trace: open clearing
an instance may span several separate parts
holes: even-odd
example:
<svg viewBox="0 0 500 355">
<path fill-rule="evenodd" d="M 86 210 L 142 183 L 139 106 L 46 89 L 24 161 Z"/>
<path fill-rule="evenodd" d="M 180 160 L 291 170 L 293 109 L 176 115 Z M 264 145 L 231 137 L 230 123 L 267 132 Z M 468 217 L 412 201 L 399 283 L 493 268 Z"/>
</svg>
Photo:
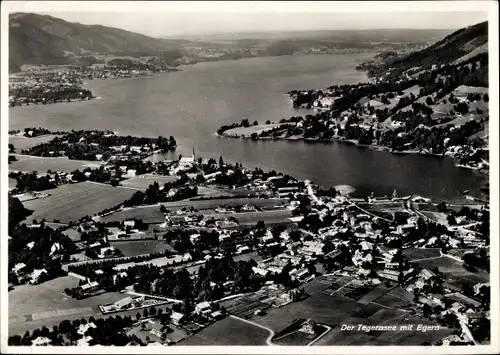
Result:
<svg viewBox="0 0 500 355">
<path fill-rule="evenodd" d="M 252 135 L 252 133 L 256 133 L 258 134 L 263 131 L 275 128 L 276 127 L 280 126 L 280 124 L 261 124 L 263 125 L 258 125 L 246 127 L 240 127 L 227 130 L 223 133 L 223 135 L 234 136 L 243 136 L 248 137 Z"/>
<path fill-rule="evenodd" d="M 69 276 L 65 276 L 37 285 L 24 285 L 16 286 L 13 290 L 8 293 L 9 304 L 9 335 L 22 334 L 27 330 L 31 330 L 35 328 L 45 326 L 49 327 L 60 322 L 65 319 L 73 320 L 92 316 L 96 317 L 102 315 L 97 306 L 101 304 L 117 301 L 125 296 L 117 292 L 101 294 L 101 295 L 80 300 L 73 299 L 61 293 L 66 289 L 78 286 L 79 279 Z"/>
<path fill-rule="evenodd" d="M 146 190 L 148 186 L 156 182 L 161 186 L 165 185 L 166 183 L 175 181 L 178 177 L 172 176 L 156 175 L 147 174 L 141 175 L 129 178 L 120 182 L 120 185 L 125 187 L 136 188 L 142 190 Z"/>
<path fill-rule="evenodd" d="M 266 211 L 252 212 L 230 213 L 224 213 L 208 215 L 205 215 L 205 220 L 213 218 L 216 219 L 222 219 L 232 217 L 236 218 L 239 224 L 244 226 L 253 225 L 257 224 L 257 222 L 262 221 L 266 224 L 291 223 L 289 219 L 292 215 L 291 211 L 284 209 L 280 210 Z"/>
<path fill-rule="evenodd" d="M 49 170 L 54 171 L 60 171 L 69 173 L 78 169 L 82 170 L 88 167 L 93 168 L 99 167 L 101 163 L 81 160 L 71 160 L 66 157 L 56 157 L 52 158 L 23 155 L 15 154 L 17 161 L 13 162 L 9 165 L 9 171 L 21 171 L 27 173 L 35 171 L 39 173 L 45 173 Z"/>
<path fill-rule="evenodd" d="M 120 222 L 136 218 L 138 219 L 142 219 L 144 223 L 150 224 L 159 223 L 163 223 L 165 220 L 164 214 L 160 210 L 160 205 L 149 205 L 147 206 L 142 206 L 127 208 L 99 218 L 99 221 L 104 222 L 120 221 Z"/>
<path fill-rule="evenodd" d="M 174 251 L 174 249 L 168 244 L 162 241 L 152 240 L 143 240 L 138 241 L 113 242 L 112 245 L 123 253 L 124 256 L 133 256 L 153 253 L 162 252 L 169 250 Z"/>
<path fill-rule="evenodd" d="M 226 191 L 211 187 L 203 186 L 199 186 L 198 189 L 198 196 L 209 197 L 233 196 L 233 194 L 227 190 Z"/>
<path fill-rule="evenodd" d="M 57 135 L 44 135 L 36 137 L 31 138 L 25 137 L 21 135 L 9 135 L 9 144 L 13 144 L 15 149 L 15 153 L 20 153 L 24 149 L 30 148 L 39 144 L 48 142 L 54 138 L 59 136 Z"/>
<path fill-rule="evenodd" d="M 407 249 L 403 249 L 402 252 L 404 256 L 408 257 L 410 261 L 415 260 L 434 257 L 441 257 L 440 248 L 409 248 Z"/>
<path fill-rule="evenodd" d="M 121 203 L 132 196 L 135 190 L 88 182 L 64 185 L 57 188 L 44 191 L 50 194 L 50 196 L 38 199 L 27 201 L 23 203 L 26 208 L 34 211 L 32 215 L 28 217 L 27 221 L 46 219 L 48 221 L 53 221 L 56 219 L 64 223 L 77 220 L 87 215 L 91 216 L 103 210 L 117 205 Z"/>
<path fill-rule="evenodd" d="M 178 344 L 182 346 L 191 345 L 251 345 L 255 346 L 262 345 L 266 345 L 266 340 L 270 333 L 264 329 L 231 317 L 226 317 L 226 318 L 213 324 L 184 340 Z"/>
<path fill-rule="evenodd" d="M 266 316 L 252 320 L 278 332 L 285 328 L 298 318 L 310 319 L 320 324 L 328 325 L 335 328 L 313 345 L 362 345 L 391 344 L 418 345 L 425 341 L 436 342 L 454 330 L 444 329 L 438 332 L 432 331 L 423 333 L 419 331 L 390 331 L 366 334 L 362 331 L 340 331 L 341 324 L 391 325 L 414 324 L 415 329 L 418 324 L 436 324 L 428 320 L 412 317 L 406 312 L 396 309 L 386 309 L 379 305 L 371 303 L 365 305 L 355 301 L 334 294 L 330 296 L 321 292 L 325 288 L 325 284 L 314 280 L 303 286 L 305 291 L 310 295 L 307 299 L 278 308 L 270 307 Z M 402 297 L 396 292 L 393 296 Z"/>
<path fill-rule="evenodd" d="M 209 209 L 213 209 L 219 206 L 230 206 L 230 207 L 248 204 L 254 205 L 261 208 L 266 207 L 283 205 L 284 201 L 285 200 L 273 198 L 266 199 L 260 198 L 229 198 L 225 199 L 217 199 L 195 200 L 186 200 L 175 202 L 170 202 L 160 203 L 163 205 L 169 210 L 173 210 L 193 207 L 193 208 L 198 210 Z"/>
<path fill-rule="evenodd" d="M 440 257 L 440 258 L 424 260 L 416 262 L 420 267 L 430 269 L 437 267 L 442 274 L 446 284 L 457 289 L 461 289 L 463 285 L 468 284 L 472 286 L 477 283 L 489 282 L 490 278 L 487 272 L 480 270 L 473 272 L 466 270 L 463 266 L 463 264 L 448 257 Z"/>
</svg>

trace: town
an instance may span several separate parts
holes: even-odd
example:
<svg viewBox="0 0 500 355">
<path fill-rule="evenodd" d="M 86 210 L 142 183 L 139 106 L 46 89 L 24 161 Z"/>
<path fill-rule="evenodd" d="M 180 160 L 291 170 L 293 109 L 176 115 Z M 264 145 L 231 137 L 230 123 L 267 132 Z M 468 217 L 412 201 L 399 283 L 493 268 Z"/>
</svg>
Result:
<svg viewBox="0 0 500 355">
<path fill-rule="evenodd" d="M 121 58 L 112 59 L 102 63 L 75 65 L 29 66 L 24 72 L 9 75 L 9 106 L 11 107 L 34 104 L 51 104 L 55 103 L 90 100 L 96 98 L 90 90 L 84 89 L 85 81 L 103 79 L 131 78 L 149 76 L 159 72 L 168 72 L 180 70 L 171 67 L 157 57 L 151 57 L 144 61 Z"/>
<path fill-rule="evenodd" d="M 352 198 L 340 189 L 328 189 L 273 171 L 252 170 L 218 159 L 193 156 L 150 162 L 146 158 L 157 150 L 175 150 L 176 139 L 121 137 L 107 131 L 50 132 L 41 128 L 25 130 L 24 141 L 47 136 L 52 139 L 24 149 L 19 157 L 31 155 L 35 159 L 97 162 L 98 166 L 71 173 L 55 170 L 40 174 L 21 170 L 8 176 L 16 182 L 9 195 L 9 296 L 14 304 L 35 293 L 52 303 L 36 302 L 28 319 L 26 308 L 10 308 L 10 345 L 163 345 L 246 344 L 256 340 L 268 345 L 332 344 L 342 325 L 386 320 L 394 324 L 423 324 L 440 330 L 404 335 L 406 344 L 481 344 L 489 339 L 489 202 L 471 198 L 458 203 L 434 202 L 422 196 Z M 368 343 L 377 344 L 385 335 L 369 330 L 360 333 Z M 219 332 L 229 325 L 241 328 L 242 332 Z M 58 310 L 59 302 L 74 304 L 72 309 Z"/>
</svg>

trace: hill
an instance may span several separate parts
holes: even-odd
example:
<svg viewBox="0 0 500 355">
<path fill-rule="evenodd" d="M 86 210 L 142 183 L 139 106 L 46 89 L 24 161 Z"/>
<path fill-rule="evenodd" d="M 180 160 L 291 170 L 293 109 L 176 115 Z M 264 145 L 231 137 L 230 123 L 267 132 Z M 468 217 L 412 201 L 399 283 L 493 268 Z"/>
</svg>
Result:
<svg viewBox="0 0 500 355">
<path fill-rule="evenodd" d="M 363 64 L 359 69 L 367 69 L 370 76 L 378 76 L 385 72 L 389 78 L 395 78 L 399 77 L 406 71 L 413 68 L 421 70 L 427 69 L 431 69 L 433 65 L 437 66 L 449 64 L 456 62 L 463 62 L 481 53 L 487 52 L 488 40 L 488 22 L 483 22 L 478 24 L 455 31 L 441 40 L 422 50 L 405 55 L 385 57 L 383 60 L 376 60 Z"/>
<path fill-rule="evenodd" d="M 68 22 L 51 16 L 29 13 L 14 13 L 9 16 L 10 64 L 10 72 L 19 71 L 23 64 L 41 65 L 62 64 L 87 64 L 102 63 L 114 57 L 160 57 L 167 65 L 190 64 L 202 61 L 212 61 L 236 59 L 251 57 L 318 53 L 329 54 L 385 50 L 404 52 L 424 47 L 449 32 L 444 30 L 398 30 L 356 31 L 312 31 L 235 34 L 182 38 L 154 38 L 124 30 L 97 25 L 86 25 Z"/>
<path fill-rule="evenodd" d="M 86 25 L 68 22 L 51 16 L 28 13 L 14 13 L 9 16 L 9 37 L 10 71 L 14 71 L 24 64 L 66 64 L 71 61 L 71 57 L 98 53 L 131 52 L 155 53 L 180 49 L 181 41 L 160 39 L 154 38 L 124 30 L 97 25 Z"/>
</svg>

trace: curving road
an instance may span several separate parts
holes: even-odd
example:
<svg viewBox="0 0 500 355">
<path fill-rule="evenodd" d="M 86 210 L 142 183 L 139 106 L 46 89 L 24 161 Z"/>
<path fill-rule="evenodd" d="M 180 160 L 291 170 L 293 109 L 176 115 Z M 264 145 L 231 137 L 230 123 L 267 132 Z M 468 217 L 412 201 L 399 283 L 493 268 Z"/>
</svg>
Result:
<svg viewBox="0 0 500 355">
<path fill-rule="evenodd" d="M 267 339 L 266 340 L 266 344 L 269 346 L 277 346 L 276 344 L 272 343 L 272 338 L 274 337 L 275 333 L 272 329 L 269 328 L 254 322 L 244 319 L 234 315 L 230 315 L 230 317 L 234 318 L 247 323 L 258 327 L 266 330 L 270 333 Z"/>
</svg>

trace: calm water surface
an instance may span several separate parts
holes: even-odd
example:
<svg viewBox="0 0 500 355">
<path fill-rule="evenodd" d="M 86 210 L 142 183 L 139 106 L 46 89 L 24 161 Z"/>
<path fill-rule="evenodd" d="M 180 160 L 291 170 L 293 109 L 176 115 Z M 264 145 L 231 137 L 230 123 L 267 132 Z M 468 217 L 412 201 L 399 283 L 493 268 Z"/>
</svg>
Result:
<svg viewBox="0 0 500 355">
<path fill-rule="evenodd" d="M 40 106 L 18 107 L 10 109 L 10 129 L 20 129 L 34 125 L 54 129 L 111 129 L 125 135 L 174 136 L 180 144 L 178 153 L 190 155 L 193 147 L 199 155 L 217 157 L 221 155 L 228 161 L 236 161 L 248 166 L 284 172 L 301 179 L 307 178 L 325 186 L 348 184 L 356 188 L 356 194 L 387 194 L 396 189 L 399 194 L 415 193 L 436 198 L 450 198 L 459 196 L 467 188 L 477 195 L 484 178 L 471 171 L 454 167 L 453 160 L 415 156 L 399 156 L 337 143 L 327 144 L 315 144 L 302 142 L 233 140 L 218 137 L 213 134 L 221 125 L 237 122 L 244 118 L 262 123 L 267 120 L 273 121 L 308 112 L 293 110 L 285 93 L 296 88 L 308 89 L 337 84 L 367 81 L 363 74 L 354 70 L 356 64 L 372 55 L 329 55 L 290 56 L 207 63 L 186 67 L 180 72 L 159 74 L 145 78 L 90 81 L 87 85 L 95 95 L 103 99 L 84 102 Z"/>
</svg>

